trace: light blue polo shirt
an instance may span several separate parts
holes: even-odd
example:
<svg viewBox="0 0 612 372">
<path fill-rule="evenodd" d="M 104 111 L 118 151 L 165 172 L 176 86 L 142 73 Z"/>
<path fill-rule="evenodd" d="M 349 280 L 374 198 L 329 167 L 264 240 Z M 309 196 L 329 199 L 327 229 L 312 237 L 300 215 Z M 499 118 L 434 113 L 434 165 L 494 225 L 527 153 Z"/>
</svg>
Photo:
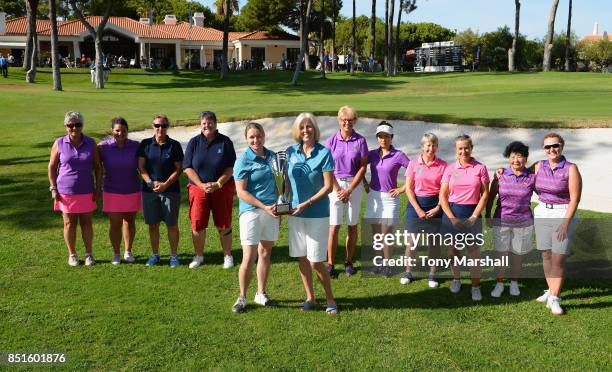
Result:
<svg viewBox="0 0 612 372">
<path fill-rule="evenodd" d="M 234 179 L 239 180 L 247 180 L 246 190 L 265 205 L 271 205 L 276 203 L 276 187 L 273 172 L 271 166 L 271 161 L 275 158 L 275 153 L 264 147 L 265 159 L 256 155 L 249 146 L 247 149 L 237 161 L 234 165 L 233 174 Z M 258 208 L 240 199 L 239 202 L 239 214 L 248 211 L 257 209 Z"/>
<path fill-rule="evenodd" d="M 292 189 L 292 208 L 296 208 L 298 204 L 305 202 L 319 191 L 324 185 L 323 173 L 333 171 L 335 166 L 330 150 L 317 142 L 308 159 L 301 150 L 301 144 L 297 144 L 292 146 L 287 149 L 287 155 L 289 163 L 288 173 Z M 296 217 L 309 218 L 318 218 L 329 217 L 329 201 L 326 196 L 315 202 Z"/>
</svg>

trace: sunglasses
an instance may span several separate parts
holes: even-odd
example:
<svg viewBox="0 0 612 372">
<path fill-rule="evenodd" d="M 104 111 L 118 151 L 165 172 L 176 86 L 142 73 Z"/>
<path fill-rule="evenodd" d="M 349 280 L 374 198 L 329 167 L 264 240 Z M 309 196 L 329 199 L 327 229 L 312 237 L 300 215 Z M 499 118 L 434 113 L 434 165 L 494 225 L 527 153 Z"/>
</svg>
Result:
<svg viewBox="0 0 612 372">
<path fill-rule="evenodd" d="M 166 129 L 170 126 L 167 124 L 154 124 L 152 125 L 156 128 L 161 128 Z"/>
<path fill-rule="evenodd" d="M 78 128 L 80 128 L 84 125 L 81 123 L 76 123 L 74 124 L 66 124 L 66 128 L 67 127 L 71 129 Z"/>
<path fill-rule="evenodd" d="M 560 148 L 561 145 L 558 143 L 554 143 L 556 144 L 545 145 L 542 147 L 546 150 L 548 150 L 552 148 L 556 149 Z"/>
</svg>

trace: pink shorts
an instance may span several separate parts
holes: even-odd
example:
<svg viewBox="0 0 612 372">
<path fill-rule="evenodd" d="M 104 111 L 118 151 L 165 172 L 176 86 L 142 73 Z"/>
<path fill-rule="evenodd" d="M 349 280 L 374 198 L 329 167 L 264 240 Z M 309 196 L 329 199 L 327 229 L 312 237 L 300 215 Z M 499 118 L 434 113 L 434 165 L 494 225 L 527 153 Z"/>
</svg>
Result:
<svg viewBox="0 0 612 372">
<path fill-rule="evenodd" d="M 119 212 L 117 213 L 126 212 L 137 212 L 142 210 L 142 196 L 141 192 L 139 192 L 128 194 L 119 194 L 113 193 L 103 192 L 103 212 Z"/>
<path fill-rule="evenodd" d="M 60 211 L 64 213 L 89 213 L 95 211 L 97 208 L 97 204 L 93 200 L 93 193 L 88 194 L 78 194 L 76 195 L 60 194 L 60 200 L 54 202 L 54 211 Z"/>
</svg>

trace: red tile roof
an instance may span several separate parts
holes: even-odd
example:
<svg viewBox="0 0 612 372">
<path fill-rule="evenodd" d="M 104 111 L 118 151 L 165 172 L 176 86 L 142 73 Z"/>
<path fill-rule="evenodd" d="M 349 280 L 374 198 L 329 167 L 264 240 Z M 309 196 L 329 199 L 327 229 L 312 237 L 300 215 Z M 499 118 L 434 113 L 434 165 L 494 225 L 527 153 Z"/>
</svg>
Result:
<svg viewBox="0 0 612 372">
<path fill-rule="evenodd" d="M 6 35 L 26 35 L 28 26 L 27 17 L 19 17 L 13 19 L 7 20 L 6 25 Z M 50 20 L 36 19 L 36 31 L 40 34 L 44 31 L 50 29 Z M 58 26 L 67 23 L 66 21 L 58 21 Z"/>
<path fill-rule="evenodd" d="M 582 40 L 591 41 L 598 41 L 603 40 L 603 35 L 587 35 L 583 37 Z M 607 40 L 612 41 L 612 39 L 609 34 L 607 37 Z"/>
<path fill-rule="evenodd" d="M 187 22 L 179 22 L 175 25 L 157 24 L 149 25 L 127 17 L 109 17 L 108 22 L 118 27 L 126 30 L 143 38 L 164 39 L 180 39 L 196 41 L 223 41 L 223 32 L 213 28 L 193 26 L 191 28 Z M 242 40 L 299 40 L 299 37 L 286 33 L 271 33 L 267 31 L 256 31 L 252 32 L 229 32 L 229 41 Z M 58 36 L 76 36 L 87 31 L 84 25 L 78 20 L 58 21 Z M 20 17 L 8 21 L 6 25 L 6 35 L 25 35 L 27 30 L 27 17 Z M 37 20 L 37 33 L 41 35 L 50 35 L 50 20 Z M 89 16 L 85 18 L 96 29 L 104 17 L 101 16 Z"/>
</svg>

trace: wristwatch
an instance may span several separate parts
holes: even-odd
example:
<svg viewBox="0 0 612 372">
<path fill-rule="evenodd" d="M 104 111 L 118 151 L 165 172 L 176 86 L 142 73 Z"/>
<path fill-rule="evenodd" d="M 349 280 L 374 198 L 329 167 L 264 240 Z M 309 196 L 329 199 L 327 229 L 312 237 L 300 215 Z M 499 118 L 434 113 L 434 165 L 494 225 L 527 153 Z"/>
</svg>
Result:
<svg viewBox="0 0 612 372">
<path fill-rule="evenodd" d="M 50 186 L 49 189 L 50 193 L 52 191 L 57 191 L 56 187 L 54 186 Z"/>
</svg>

